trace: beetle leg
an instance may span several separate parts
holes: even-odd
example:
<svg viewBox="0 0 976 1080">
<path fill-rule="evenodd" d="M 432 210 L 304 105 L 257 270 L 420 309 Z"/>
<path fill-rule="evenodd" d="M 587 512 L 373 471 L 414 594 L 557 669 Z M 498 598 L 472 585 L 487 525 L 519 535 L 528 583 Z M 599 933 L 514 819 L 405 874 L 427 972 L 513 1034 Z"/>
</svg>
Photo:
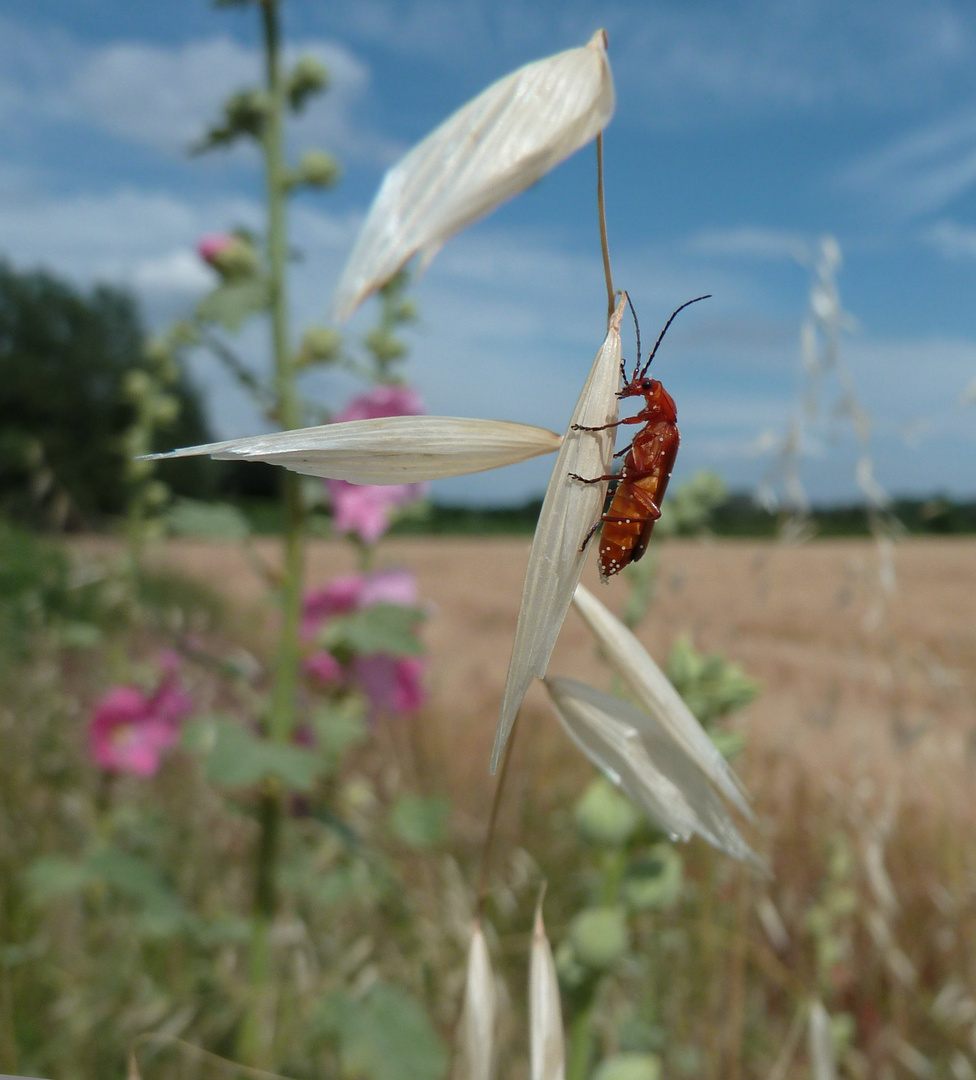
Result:
<svg viewBox="0 0 976 1080">
<path fill-rule="evenodd" d="M 570 430 L 594 432 L 615 428 L 621 425 L 639 423 L 643 425 L 646 421 L 638 416 L 633 416 L 620 419 L 608 424 L 597 426 L 591 426 L 575 424 L 571 425 Z"/>
<path fill-rule="evenodd" d="M 571 425 L 570 430 L 578 431 L 597 432 L 614 428 L 626 422 L 625 420 L 619 420 L 614 422 L 598 426 L 590 426 L 575 424 Z"/>
<path fill-rule="evenodd" d="M 595 522 L 586 535 L 579 549 L 580 554 L 584 551 L 587 545 L 594 534 L 599 528 L 603 521 L 602 517 Z"/>
<path fill-rule="evenodd" d="M 601 476 L 594 478 L 585 478 L 575 473 L 568 473 L 569 478 L 574 479 L 587 484 L 599 483 L 605 481 L 622 479 L 620 474 L 613 474 Z"/>
</svg>

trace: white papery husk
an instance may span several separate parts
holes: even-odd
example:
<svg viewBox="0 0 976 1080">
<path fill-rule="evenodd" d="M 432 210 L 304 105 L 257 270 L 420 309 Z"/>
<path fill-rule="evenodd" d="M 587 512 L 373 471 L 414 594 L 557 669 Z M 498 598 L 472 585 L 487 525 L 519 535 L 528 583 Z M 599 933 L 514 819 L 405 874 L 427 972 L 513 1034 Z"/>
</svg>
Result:
<svg viewBox="0 0 976 1080">
<path fill-rule="evenodd" d="M 812 1080 L 837 1080 L 836 1056 L 833 1041 L 832 1028 L 830 1017 L 822 1003 L 818 999 L 811 1002 L 808 1027 L 808 1046 L 812 1069 Z"/>
<path fill-rule="evenodd" d="M 565 1080 L 565 1051 L 558 980 L 552 950 L 545 931 L 542 915 L 543 890 L 540 894 L 536 909 L 530 958 L 529 993 L 530 1080 Z"/>
<path fill-rule="evenodd" d="M 269 462 L 306 475 L 342 480 L 360 484 L 384 485 L 420 482 L 493 469 L 558 450 L 562 437 L 540 427 L 504 421 L 419 415 L 408 415 L 349 421 L 191 447 L 147 456 L 150 460 L 205 455 L 218 459 L 239 459 Z"/>
<path fill-rule="evenodd" d="M 464 1003 L 459 1025 L 459 1058 L 453 1074 L 454 1080 L 490 1080 L 494 1073 L 495 1053 L 494 1036 L 496 1012 L 496 989 L 486 940 L 480 922 L 475 922 L 468 956 Z"/>
<path fill-rule="evenodd" d="M 602 512 L 609 482 L 586 484 L 569 478 L 570 472 L 589 479 L 611 473 L 615 433 L 613 428 L 597 432 L 572 430 L 574 425 L 599 426 L 614 422 L 617 418 L 621 352 L 620 326 L 626 306 L 624 293 L 610 320 L 608 332 L 579 397 L 557 458 L 541 510 L 530 551 L 512 652 L 490 766 L 493 773 L 532 678 L 545 676 L 549 660 L 583 568 L 587 552 L 580 550 L 586 536 Z"/>
<path fill-rule="evenodd" d="M 384 284 L 419 250 L 423 270 L 448 238 L 529 186 L 602 131 L 612 116 L 615 98 L 604 33 L 600 29 L 584 47 L 569 50 L 527 65 L 496 82 L 452 115 L 405 156 L 386 175 L 343 272 L 332 304 L 336 319 L 346 319 L 367 295 Z"/>
<path fill-rule="evenodd" d="M 696 833 L 719 849 L 736 858 L 758 864 L 758 860 L 743 839 L 710 782 L 677 741 L 662 725 L 633 705 L 574 680 L 556 677 L 545 680 L 554 709 L 570 737 L 591 761 L 674 839 L 688 840 Z"/>
<path fill-rule="evenodd" d="M 633 633 L 581 584 L 576 587 L 573 600 L 576 608 L 595 636 L 606 658 L 622 677 L 639 703 L 674 739 L 715 786 L 747 816 L 752 817 L 741 783 L 699 722 L 671 683 Z"/>
</svg>

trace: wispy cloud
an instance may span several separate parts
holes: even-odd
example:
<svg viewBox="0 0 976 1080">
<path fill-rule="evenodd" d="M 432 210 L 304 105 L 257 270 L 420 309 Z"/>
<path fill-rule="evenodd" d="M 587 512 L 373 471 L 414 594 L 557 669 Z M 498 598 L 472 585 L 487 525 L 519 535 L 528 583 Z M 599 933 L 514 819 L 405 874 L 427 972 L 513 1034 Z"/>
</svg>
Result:
<svg viewBox="0 0 976 1080">
<path fill-rule="evenodd" d="M 976 228 L 959 224 L 948 219 L 937 222 L 919 235 L 923 242 L 931 246 L 948 258 L 976 258 Z"/>
<path fill-rule="evenodd" d="M 825 107 L 864 107 L 890 109 L 894 104 L 938 97 L 947 82 L 973 83 L 971 56 L 974 27 L 973 14 L 952 3 L 924 3 L 919 0 L 896 0 L 884 5 L 850 5 L 841 0 L 821 0 L 785 5 L 772 0 L 753 0 L 748 4 L 700 6 L 674 2 L 645 7 L 637 19 L 631 5 L 617 5 L 611 24 L 611 41 L 618 43 L 614 55 L 619 81 L 638 80 L 653 94 L 653 100 L 671 103 L 671 116 L 647 109 L 646 120 L 657 125 L 746 114 L 753 121 L 758 112 L 778 114 Z"/>
<path fill-rule="evenodd" d="M 530 7 L 516 0 L 500 0 L 490 6 L 476 0 L 362 0 L 341 6 L 327 17 L 330 30 L 404 55 L 429 59 L 446 70 L 496 64 L 499 74 L 509 66 L 586 39 L 598 23 L 609 29 L 612 58 L 624 108 L 621 119 L 667 127 L 762 111 L 777 114 L 818 107 L 863 106 L 889 109 L 895 104 L 936 98 L 951 84 L 974 84 L 970 53 L 976 33 L 974 13 L 959 3 L 892 0 L 884 5 L 852 5 L 842 0 L 815 0 L 785 5 L 774 0 L 755 0 L 733 5 L 699 5 L 673 0 L 647 5 L 619 0 L 598 5 L 543 2 Z M 640 112 L 626 109 L 627 100 L 643 102 Z"/>
<path fill-rule="evenodd" d="M 855 161 L 841 172 L 838 178 L 840 184 L 874 200 L 880 200 L 885 209 L 906 216 L 916 216 L 941 209 L 976 186 L 976 108 L 969 108 L 964 112 L 916 130 L 895 140 Z"/>
<path fill-rule="evenodd" d="M 792 260 L 805 264 L 810 260 L 810 243 L 808 238 L 795 232 L 754 226 L 740 226 L 735 228 L 704 230 L 696 233 L 685 241 L 684 247 L 692 253 L 769 260 Z"/>
</svg>

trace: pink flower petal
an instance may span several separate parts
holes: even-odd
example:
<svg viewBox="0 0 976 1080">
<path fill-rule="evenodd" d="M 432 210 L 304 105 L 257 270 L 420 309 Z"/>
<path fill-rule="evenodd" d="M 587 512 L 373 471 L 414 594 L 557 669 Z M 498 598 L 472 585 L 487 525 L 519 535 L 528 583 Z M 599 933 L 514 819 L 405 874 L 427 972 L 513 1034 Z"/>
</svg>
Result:
<svg viewBox="0 0 976 1080">
<path fill-rule="evenodd" d="M 207 234 L 198 242 L 197 251 L 201 259 L 210 264 L 229 246 L 234 243 L 235 238 L 228 234 Z"/>
<path fill-rule="evenodd" d="M 340 532 L 355 532 L 365 543 L 375 543 L 389 527 L 393 511 L 398 507 L 423 496 L 427 489 L 427 484 L 375 485 L 359 485 L 331 479 L 326 482 L 332 500 L 335 528 Z"/>
<path fill-rule="evenodd" d="M 108 771 L 129 773 L 140 776 L 151 776 L 158 768 L 162 752 L 178 740 L 181 721 L 193 710 L 193 702 L 178 684 L 171 666 L 153 696 L 148 697 L 135 687 L 121 686 L 114 688 L 97 703 L 89 725 L 89 746 L 92 759 L 96 765 Z"/>
<path fill-rule="evenodd" d="M 409 571 L 402 568 L 375 572 L 365 579 L 360 599 L 360 606 L 364 608 L 377 603 L 393 604 L 408 607 L 416 607 L 418 600 L 418 590 L 416 577 Z"/>
<path fill-rule="evenodd" d="M 302 635 L 307 640 L 311 639 L 323 621 L 335 615 L 355 610 L 359 607 L 366 580 L 361 574 L 350 574 L 335 578 L 322 588 L 305 593 L 303 610 Z"/>
<path fill-rule="evenodd" d="M 366 393 L 352 399 L 336 418 L 336 422 L 341 422 L 404 415 L 422 415 L 427 411 L 418 393 L 410 387 L 390 384 L 382 384 L 372 388 Z"/>
<path fill-rule="evenodd" d="M 337 683 L 343 681 L 345 673 L 341 665 L 331 654 L 324 650 L 320 650 L 308 656 L 305 660 L 303 666 L 306 673 L 323 684 Z"/>
<path fill-rule="evenodd" d="M 358 657 L 354 662 L 355 675 L 370 702 L 372 720 L 384 712 L 403 714 L 414 711 L 422 705 L 426 697 L 421 678 L 425 661 L 419 657 L 396 658 L 383 654 Z"/>
</svg>

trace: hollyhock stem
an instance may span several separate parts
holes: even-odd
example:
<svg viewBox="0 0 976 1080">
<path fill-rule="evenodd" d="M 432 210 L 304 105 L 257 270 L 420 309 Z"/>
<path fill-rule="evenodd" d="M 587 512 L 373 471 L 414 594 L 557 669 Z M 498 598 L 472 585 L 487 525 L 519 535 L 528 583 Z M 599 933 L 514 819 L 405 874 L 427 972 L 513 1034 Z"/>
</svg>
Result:
<svg viewBox="0 0 976 1080">
<path fill-rule="evenodd" d="M 285 91 L 281 68 L 279 0 L 261 0 L 260 6 L 265 54 L 267 90 L 270 102 L 262 139 L 266 178 L 268 214 L 267 233 L 268 287 L 275 379 L 275 412 L 283 429 L 298 428 L 303 421 L 293 359 L 289 345 L 287 278 L 287 173 L 284 157 L 283 134 Z M 274 1025 L 266 1009 L 267 987 L 273 975 L 270 930 L 276 907 L 278 841 L 283 810 L 281 792 L 271 789 L 262 793 L 259 806 L 259 834 L 255 856 L 254 904 L 249 973 L 253 993 L 248 1014 L 242 1023 L 238 1050 L 242 1059 L 260 1065 L 270 1060 Z M 300 658 L 299 630 L 302 608 L 305 512 L 299 475 L 289 472 L 281 479 L 284 516 L 284 572 L 281 593 L 281 628 L 269 719 L 269 734 L 276 742 L 288 743 L 294 729 Z"/>
<path fill-rule="evenodd" d="M 284 87 L 280 67 L 280 37 L 278 0 L 262 0 L 261 7 L 265 46 L 267 83 L 271 105 L 267 118 L 263 143 L 267 181 L 269 290 L 278 420 L 284 430 L 300 427 L 302 420 L 293 360 L 288 339 L 287 256 L 287 176 L 283 148 Z M 293 730 L 299 661 L 299 628 L 303 579 L 304 533 L 304 510 L 299 477 L 289 471 L 283 478 L 285 573 L 282 591 L 282 623 L 271 717 L 271 732 L 277 741 L 288 741 Z"/>
</svg>

